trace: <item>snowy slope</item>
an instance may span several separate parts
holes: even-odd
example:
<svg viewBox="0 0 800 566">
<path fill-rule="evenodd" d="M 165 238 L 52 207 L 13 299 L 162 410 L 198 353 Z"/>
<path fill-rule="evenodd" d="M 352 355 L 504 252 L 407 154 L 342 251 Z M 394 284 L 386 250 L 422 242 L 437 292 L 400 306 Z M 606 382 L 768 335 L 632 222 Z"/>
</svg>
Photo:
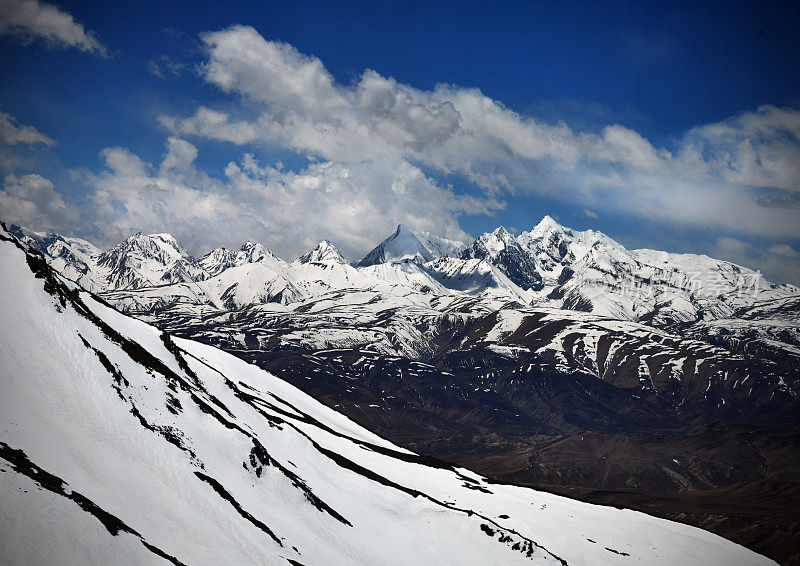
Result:
<svg viewBox="0 0 800 566">
<path fill-rule="evenodd" d="M 5 563 L 281 564 L 631 564 L 771 564 L 753 552 L 704 531 L 630 511 L 595 506 L 529 489 L 490 483 L 476 475 L 396 448 L 273 376 L 209 346 L 171 337 L 144 323 L 119 314 L 53 273 L 41 257 L 28 254 L 3 230 L 0 245 L 0 305 L 6 321 L 0 334 L 3 379 L 0 383 L 0 529 Z"/>
<path fill-rule="evenodd" d="M 533 295 L 531 291 L 522 289 L 508 278 L 506 274 L 490 262 L 483 259 L 466 259 L 447 257 L 442 257 L 426 264 L 426 268 L 444 287 L 474 296 L 501 296 L 518 301 L 523 304 L 529 303 Z"/>
<path fill-rule="evenodd" d="M 232 267 L 205 281 L 200 282 L 198 286 L 204 290 L 206 295 L 215 298 L 215 305 L 228 310 L 236 309 L 249 304 L 270 302 L 289 303 L 299 300 L 304 294 L 291 281 L 291 276 L 287 274 L 280 264 L 258 261 Z"/>
<path fill-rule="evenodd" d="M 454 257 L 460 257 L 463 252 L 468 246 L 463 242 L 449 239 L 424 231 L 419 234 L 419 239 L 426 249 L 428 249 L 435 258 L 440 258 L 445 256 Z"/>
</svg>

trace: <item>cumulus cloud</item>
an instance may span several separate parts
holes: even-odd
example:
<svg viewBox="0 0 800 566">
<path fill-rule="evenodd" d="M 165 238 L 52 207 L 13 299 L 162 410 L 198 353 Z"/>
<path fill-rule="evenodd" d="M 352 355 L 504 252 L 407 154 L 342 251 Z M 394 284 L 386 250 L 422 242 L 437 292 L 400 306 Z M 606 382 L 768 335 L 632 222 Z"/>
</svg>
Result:
<svg viewBox="0 0 800 566">
<path fill-rule="evenodd" d="M 793 192 L 800 192 L 800 111 L 765 104 L 753 112 L 746 112 L 723 122 L 696 127 L 688 132 L 684 141 L 684 158 L 703 165 L 706 169 L 718 174 L 731 184 L 780 189 Z"/>
<path fill-rule="evenodd" d="M 357 258 L 387 234 L 393 223 L 403 222 L 416 229 L 445 233 L 454 238 L 467 238 L 456 220 L 463 214 L 490 214 L 503 205 L 497 200 L 460 195 L 428 178 L 420 168 L 406 162 L 388 163 L 311 163 L 301 171 L 287 171 L 277 166 L 263 165 L 251 154 L 244 154 L 241 159 L 226 166 L 223 178 L 212 178 L 196 165 L 197 148 L 179 137 L 170 137 L 161 163 L 154 167 L 124 148 L 107 148 L 102 153 L 105 169 L 84 179 L 93 187 L 91 216 L 108 244 L 137 231 L 155 232 L 167 229 L 198 254 L 218 245 L 237 246 L 248 238 L 265 242 L 279 255 L 289 258 L 299 256 L 322 239 L 334 239 L 346 255 Z"/>
<path fill-rule="evenodd" d="M 19 125 L 14 117 L 7 113 L 0 112 L 0 144 L 12 145 L 21 144 L 26 144 L 30 145 L 41 144 L 48 146 L 52 145 L 56 142 L 33 127 L 28 125 Z"/>
<path fill-rule="evenodd" d="M 13 34 L 28 42 L 34 39 L 42 39 L 51 47 L 74 48 L 104 57 L 107 56 L 107 48 L 97 40 L 92 32 L 85 29 L 83 25 L 75 21 L 73 16 L 53 5 L 37 0 L 0 0 L 0 34 Z"/>
<path fill-rule="evenodd" d="M 28 225 L 41 230 L 62 230 L 69 227 L 76 220 L 78 215 L 76 210 L 66 204 L 62 196 L 54 190 L 54 186 L 51 181 L 37 174 L 31 174 L 20 176 L 11 174 L 5 177 L 2 190 L 0 190 L 0 216 L 5 222 Z"/>
<path fill-rule="evenodd" d="M 800 234 L 800 217 L 790 208 L 800 208 L 800 111 L 768 105 L 721 123 L 693 128 L 670 149 L 657 147 L 639 133 L 616 123 L 597 131 L 575 131 L 563 123 L 549 124 L 519 114 L 475 89 L 443 84 L 425 92 L 366 69 L 352 84 L 339 84 L 318 58 L 302 54 L 290 45 L 267 40 L 251 27 L 237 26 L 202 35 L 207 59 L 200 69 L 204 79 L 223 91 L 244 98 L 258 109 L 252 116 L 234 118 L 224 110 L 200 106 L 192 116 L 164 116 L 160 121 L 178 136 L 197 136 L 240 144 L 270 144 L 341 164 L 388 163 L 421 165 L 433 176 L 457 175 L 498 198 L 507 193 L 545 194 L 597 210 L 614 210 L 665 222 L 766 236 L 797 238 Z"/>
</svg>

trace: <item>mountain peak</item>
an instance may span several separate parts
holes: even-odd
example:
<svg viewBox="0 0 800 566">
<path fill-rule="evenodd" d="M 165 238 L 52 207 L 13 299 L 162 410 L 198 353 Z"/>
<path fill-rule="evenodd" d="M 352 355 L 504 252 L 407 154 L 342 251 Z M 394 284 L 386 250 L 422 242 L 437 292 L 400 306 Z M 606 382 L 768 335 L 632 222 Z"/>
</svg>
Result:
<svg viewBox="0 0 800 566">
<path fill-rule="evenodd" d="M 359 262 L 358 266 L 363 267 L 395 261 L 413 260 L 425 262 L 433 260 L 433 255 L 421 242 L 414 233 L 403 224 L 398 224 L 396 231 L 375 248 Z"/>
<path fill-rule="evenodd" d="M 345 264 L 347 262 L 335 246 L 329 240 L 322 240 L 316 247 L 315 249 L 300 257 L 299 262 L 304 264 L 307 263 L 336 263 Z"/>
<path fill-rule="evenodd" d="M 161 233 L 145 234 L 141 231 L 137 231 L 129 236 L 114 248 L 122 247 L 127 249 L 136 248 L 143 250 L 153 248 L 157 248 L 161 249 L 165 245 L 170 249 L 183 253 L 183 249 L 174 236 L 168 233 Z"/>
<path fill-rule="evenodd" d="M 111 253 L 115 250 L 138 250 L 142 253 L 149 256 L 167 252 L 172 255 L 188 255 L 175 238 L 170 233 L 163 233 L 145 234 L 141 231 L 137 231 L 129 236 L 124 240 L 105 253 Z"/>
<path fill-rule="evenodd" d="M 259 250 L 269 251 L 267 247 L 263 243 L 251 240 L 248 239 L 240 248 L 240 251 Z"/>
<path fill-rule="evenodd" d="M 484 260 L 500 269 L 512 282 L 524 290 L 539 290 L 542 286 L 542 280 L 536 269 L 535 261 L 522 248 L 515 237 L 502 226 L 489 233 L 485 233 L 478 237 L 462 254 L 462 259 L 479 259 Z"/>
<path fill-rule="evenodd" d="M 204 279 L 207 275 L 197 263 L 171 234 L 161 233 L 145 235 L 141 232 L 137 232 L 112 248 L 99 255 L 96 264 L 106 271 L 104 287 L 116 289 L 132 289 L 175 282 L 196 281 Z"/>
<path fill-rule="evenodd" d="M 539 223 L 534 226 L 530 232 L 532 234 L 542 234 L 556 230 L 561 230 L 565 228 L 549 215 L 545 215 Z"/>
<path fill-rule="evenodd" d="M 510 247 L 514 247 L 518 245 L 513 235 L 506 229 L 502 225 L 491 232 L 482 234 L 475 242 L 484 248 L 487 254 L 493 257 L 506 248 Z"/>
<path fill-rule="evenodd" d="M 274 257 L 274 254 L 265 246 L 261 243 L 248 240 L 241 247 L 237 255 L 237 264 L 250 263 L 254 263 L 260 261 L 266 257 Z"/>
<path fill-rule="evenodd" d="M 159 239 L 172 242 L 177 241 L 173 235 L 168 233 L 155 233 L 153 234 L 149 234 L 148 237 L 154 239 Z"/>
<path fill-rule="evenodd" d="M 500 226 L 494 230 L 491 234 L 493 236 L 504 241 L 513 240 L 514 236 L 503 226 Z"/>
</svg>

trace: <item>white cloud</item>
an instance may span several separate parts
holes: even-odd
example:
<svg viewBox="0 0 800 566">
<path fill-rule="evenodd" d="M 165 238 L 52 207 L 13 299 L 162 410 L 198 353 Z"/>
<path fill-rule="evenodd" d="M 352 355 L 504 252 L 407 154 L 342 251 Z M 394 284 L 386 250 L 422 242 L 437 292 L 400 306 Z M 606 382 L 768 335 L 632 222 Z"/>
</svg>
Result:
<svg viewBox="0 0 800 566">
<path fill-rule="evenodd" d="M 794 249 L 790 246 L 785 244 L 774 244 L 768 248 L 771 255 L 778 257 L 788 258 L 795 259 L 800 258 L 800 252 Z"/>
<path fill-rule="evenodd" d="M 699 160 L 709 169 L 719 174 L 728 182 L 739 185 L 776 188 L 800 193 L 800 110 L 764 105 L 754 112 L 746 112 L 722 122 L 694 128 L 687 133 L 684 144 L 687 159 Z"/>
<path fill-rule="evenodd" d="M 599 215 L 595 212 L 591 210 L 587 209 L 583 209 L 583 212 L 584 216 L 590 218 L 595 219 L 599 218 Z"/>
<path fill-rule="evenodd" d="M 639 133 L 621 125 L 610 125 L 597 132 L 576 132 L 563 123 L 553 125 L 522 116 L 476 90 L 441 84 L 429 91 L 419 90 L 367 69 L 353 84 L 338 84 L 319 59 L 300 53 L 290 45 L 266 40 L 251 27 L 237 26 L 203 35 L 208 57 L 201 71 L 206 80 L 228 93 L 244 97 L 258 109 L 254 116 L 233 118 L 224 110 L 202 107 L 186 118 L 162 117 L 161 122 L 179 136 L 198 136 L 241 144 L 271 144 L 340 164 L 369 163 L 421 164 L 432 176 L 460 175 L 492 195 L 500 196 L 507 192 L 549 195 L 596 211 L 607 210 L 643 216 L 664 222 L 773 237 L 800 237 L 800 216 L 785 207 L 768 205 L 789 202 L 800 206 L 789 195 L 800 190 L 800 111 L 767 106 L 724 122 L 694 128 L 670 150 L 656 147 Z"/>
<path fill-rule="evenodd" d="M 18 176 L 12 174 L 5 177 L 2 190 L 0 190 L 0 216 L 5 222 L 28 225 L 40 230 L 62 230 L 70 227 L 77 218 L 77 211 L 66 204 L 61 195 L 55 191 L 53 183 L 47 179 L 37 174 Z"/>
<path fill-rule="evenodd" d="M 167 78 L 168 76 L 175 77 L 179 76 L 183 71 L 185 67 L 184 63 L 166 54 L 162 54 L 161 56 L 148 62 L 148 72 L 157 77 L 163 79 Z"/>
<path fill-rule="evenodd" d="M 85 29 L 83 25 L 75 21 L 72 15 L 61 10 L 57 6 L 36 0 L 0 0 L 0 34 L 14 34 L 26 41 L 34 39 L 43 39 L 52 47 L 71 47 L 105 57 L 107 53 L 107 48 L 97 40 L 92 32 Z"/>
<path fill-rule="evenodd" d="M 19 144 L 26 144 L 30 145 L 41 144 L 49 146 L 55 144 L 55 141 L 40 132 L 33 127 L 28 125 L 19 125 L 13 116 L 7 113 L 0 112 L 0 144 L 14 145 Z"/>
<path fill-rule="evenodd" d="M 101 153 L 107 167 L 98 174 L 88 174 L 86 181 L 93 187 L 91 216 L 104 239 L 103 244 L 114 242 L 137 230 L 152 232 L 168 230 L 197 254 L 219 245 L 238 246 L 247 238 L 263 241 L 282 257 L 298 257 L 322 239 L 333 239 L 349 257 L 357 258 L 387 234 L 395 223 L 404 223 L 416 229 L 445 233 L 454 238 L 466 238 L 456 219 L 462 214 L 489 214 L 503 206 L 497 200 L 458 195 L 427 177 L 419 168 L 406 162 L 388 163 L 312 163 L 300 171 L 286 171 L 278 167 L 261 165 L 250 153 L 226 166 L 223 179 L 213 179 L 196 166 L 197 148 L 185 140 L 173 136 L 167 142 L 167 151 L 158 167 L 148 164 L 126 149 L 110 147 Z"/>
</svg>

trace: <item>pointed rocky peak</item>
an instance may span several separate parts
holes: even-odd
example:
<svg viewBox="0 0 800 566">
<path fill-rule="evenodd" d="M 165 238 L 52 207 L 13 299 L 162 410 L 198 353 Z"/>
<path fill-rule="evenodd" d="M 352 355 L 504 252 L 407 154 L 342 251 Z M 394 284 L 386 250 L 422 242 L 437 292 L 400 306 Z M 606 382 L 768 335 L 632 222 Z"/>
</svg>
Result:
<svg viewBox="0 0 800 566">
<path fill-rule="evenodd" d="M 397 226 L 395 233 L 395 237 L 396 237 L 402 234 L 406 233 L 414 235 L 416 237 L 410 229 L 405 225 L 401 223 Z"/>
<path fill-rule="evenodd" d="M 201 257 L 198 262 L 201 267 L 212 277 L 231 267 L 235 266 L 236 252 L 222 247 L 215 249 Z"/>
<path fill-rule="evenodd" d="M 237 255 L 236 264 L 239 265 L 246 263 L 253 263 L 261 261 L 266 258 L 277 258 L 267 247 L 260 243 L 249 241 L 242 245 Z"/>
<path fill-rule="evenodd" d="M 479 259 L 484 260 L 500 269 L 511 281 L 524 290 L 539 290 L 542 286 L 542 281 L 533 259 L 520 245 L 511 233 L 503 227 L 499 227 L 492 232 L 483 234 L 476 239 L 462 254 L 462 259 Z"/>
<path fill-rule="evenodd" d="M 201 263 L 221 261 L 235 255 L 235 252 L 223 247 L 220 247 L 213 250 L 202 256 L 199 260 Z"/>
<path fill-rule="evenodd" d="M 387 238 L 362 259 L 358 266 L 363 267 L 396 261 L 407 261 L 405 260 L 424 262 L 430 261 L 434 258 L 431 253 L 414 234 L 404 224 L 399 224 L 394 233 Z"/>
<path fill-rule="evenodd" d="M 579 231 L 563 226 L 549 216 L 545 216 L 531 231 L 521 233 L 517 240 L 525 251 L 534 258 L 541 273 L 549 282 L 562 284 L 569 273 L 591 268 L 606 272 L 612 269 L 611 264 L 630 263 L 630 254 L 619 244 L 601 232 L 590 230 Z M 567 267 L 571 269 L 567 272 L 561 273 Z"/>
<path fill-rule="evenodd" d="M 255 263 L 284 264 L 283 260 L 274 255 L 267 247 L 260 243 L 248 240 L 236 251 L 221 247 L 213 250 L 201 258 L 198 263 L 210 276 L 215 276 L 231 268 Z"/>
<path fill-rule="evenodd" d="M 266 250 L 266 247 L 262 244 L 258 242 L 255 242 L 251 240 L 248 240 L 241 246 L 239 251 L 245 252 L 249 252 L 254 250 L 259 251 Z"/>
<path fill-rule="evenodd" d="M 539 223 L 535 226 L 534 226 L 530 232 L 532 234 L 543 234 L 555 231 L 562 231 L 566 228 L 560 224 L 554 219 L 550 215 L 545 215 Z"/>
<path fill-rule="evenodd" d="M 492 255 L 494 255 L 509 247 L 513 247 L 518 246 L 515 238 L 508 230 L 501 226 L 490 233 L 486 233 L 480 236 L 478 240 L 487 250 Z"/>
<path fill-rule="evenodd" d="M 513 235 L 503 226 L 498 226 L 491 234 L 499 239 L 513 239 Z"/>
<path fill-rule="evenodd" d="M 171 234 L 162 233 L 145 235 L 138 231 L 99 256 L 97 264 L 106 271 L 104 286 L 108 289 L 133 289 L 148 286 L 187 281 L 198 281 L 206 278 L 208 274 Z"/>
<path fill-rule="evenodd" d="M 515 250 L 520 248 L 518 242 L 508 230 L 501 226 L 491 232 L 482 234 L 461 254 L 466 259 L 471 258 L 486 259 L 493 263 L 497 259 L 499 255 L 510 250 Z"/>
<path fill-rule="evenodd" d="M 159 240 L 165 242 L 177 244 L 177 241 L 174 236 L 168 233 L 155 233 L 153 234 L 149 234 L 148 237 L 155 240 Z"/>
<path fill-rule="evenodd" d="M 344 264 L 348 262 L 345 259 L 334 245 L 329 240 L 322 240 L 316 247 L 315 249 L 300 257 L 298 261 L 303 264 L 310 263 L 335 263 Z"/>
<path fill-rule="evenodd" d="M 147 257 L 159 258 L 165 255 L 173 257 L 189 257 L 188 253 L 171 234 L 165 233 L 161 233 L 145 235 L 141 232 L 136 232 L 103 254 L 104 256 L 122 253 L 140 253 Z"/>
</svg>

